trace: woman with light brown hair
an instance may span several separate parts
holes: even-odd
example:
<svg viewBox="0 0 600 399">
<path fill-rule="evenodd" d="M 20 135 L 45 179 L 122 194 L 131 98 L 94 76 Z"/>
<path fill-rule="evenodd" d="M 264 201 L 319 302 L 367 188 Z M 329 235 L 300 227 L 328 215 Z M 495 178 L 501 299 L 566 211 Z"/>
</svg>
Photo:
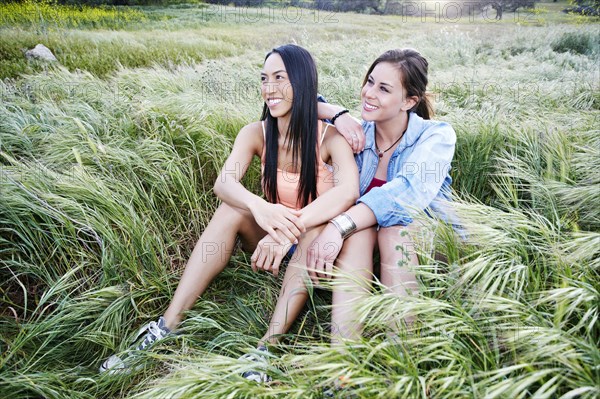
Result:
<svg viewBox="0 0 600 399">
<path fill-rule="evenodd" d="M 335 125 L 355 149 L 364 142 L 364 150 L 355 156 L 360 176 L 360 197 L 355 205 L 332 220 L 314 241 L 309 252 L 308 266 L 311 277 L 316 284 L 319 278 L 330 278 L 334 265 L 339 271 L 333 293 L 332 338 L 334 343 L 344 339 L 357 339 L 362 331 L 353 305 L 368 293 L 373 275 L 373 253 L 376 248 L 380 256 L 380 282 L 391 292 L 404 296 L 418 289 L 414 269 L 419 263 L 414 249 L 415 215 L 423 211 L 452 223 L 452 218 L 444 204 L 450 197 L 451 188 L 450 165 L 454 154 L 456 138 L 454 130 L 448 123 L 431 120 L 432 108 L 426 94 L 428 61 L 414 49 L 388 50 L 375 60 L 366 73 L 361 92 L 361 109 L 363 137 L 346 110 L 334 105 L 320 104 L 319 113 L 321 117 L 337 116 Z"/>
</svg>

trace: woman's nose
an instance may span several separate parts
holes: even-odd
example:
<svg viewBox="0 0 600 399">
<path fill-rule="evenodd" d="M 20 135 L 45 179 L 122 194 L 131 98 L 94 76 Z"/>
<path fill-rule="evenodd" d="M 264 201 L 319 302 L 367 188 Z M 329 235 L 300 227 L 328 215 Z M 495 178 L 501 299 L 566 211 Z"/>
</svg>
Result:
<svg viewBox="0 0 600 399">
<path fill-rule="evenodd" d="M 266 93 L 272 93 L 276 91 L 276 83 L 267 81 L 263 82 L 263 91 Z"/>
<path fill-rule="evenodd" d="M 367 87 L 369 86 L 365 87 L 363 92 L 364 97 L 369 98 L 374 98 L 374 93 L 373 88 L 375 87 Z"/>
</svg>

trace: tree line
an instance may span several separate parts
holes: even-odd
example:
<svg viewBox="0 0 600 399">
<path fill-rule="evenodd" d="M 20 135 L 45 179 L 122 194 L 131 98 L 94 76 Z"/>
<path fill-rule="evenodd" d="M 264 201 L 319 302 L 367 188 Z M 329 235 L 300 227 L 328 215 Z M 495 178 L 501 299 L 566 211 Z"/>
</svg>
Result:
<svg viewBox="0 0 600 399">
<path fill-rule="evenodd" d="M 378 14 L 406 14 L 415 9 L 410 4 L 431 2 L 435 0 L 43 0 L 53 2 L 57 4 L 98 6 L 103 5 L 116 6 L 161 5 L 188 3 L 203 3 L 234 6 L 239 7 L 262 7 L 266 6 L 273 7 L 284 7 L 288 6 L 317 9 L 340 12 L 352 12 Z M 458 5 L 469 4 L 474 13 L 485 7 L 492 7 L 501 16 L 503 11 L 509 11 L 513 12 L 520 8 L 533 8 L 538 0 L 455 0 Z M 600 10 L 600 0 L 570 0 L 574 6 L 563 11 L 578 13 L 585 15 L 597 15 Z M 26 0 L 0 0 L 0 3 L 17 2 Z"/>
<path fill-rule="evenodd" d="M 187 3 L 203 3 L 223 5 L 230 5 L 238 7 L 246 6 L 253 7 L 271 6 L 275 7 L 279 6 L 283 7 L 288 6 L 317 9 L 341 12 L 353 12 L 383 14 L 399 14 L 398 9 L 403 8 L 403 4 L 408 3 L 420 3 L 434 0 L 203 0 L 84 0 L 53 0 L 56 4 L 97 6 L 101 5 L 118 6 L 153 5 L 163 5 Z M 531 6 L 535 0 L 458 0 L 457 3 L 472 2 L 506 4 L 521 6 Z M 0 3 L 12 2 L 21 0 L 0 0 Z"/>
</svg>

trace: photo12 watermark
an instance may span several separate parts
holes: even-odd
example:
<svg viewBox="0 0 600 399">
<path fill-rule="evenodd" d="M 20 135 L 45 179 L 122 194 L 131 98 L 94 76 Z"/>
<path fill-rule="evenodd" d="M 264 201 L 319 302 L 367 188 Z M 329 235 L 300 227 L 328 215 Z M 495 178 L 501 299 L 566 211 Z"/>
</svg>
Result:
<svg viewBox="0 0 600 399">
<path fill-rule="evenodd" d="M 255 5 L 217 4 L 212 4 L 208 7 L 202 7 L 200 14 L 200 21 L 205 22 L 232 23 L 240 24 L 277 23 L 297 24 L 301 23 L 308 24 L 335 24 L 339 22 L 337 15 L 339 11 L 334 2 L 329 1 L 327 2 L 315 2 L 314 6 L 309 8 L 307 4 L 298 3 L 298 5 L 277 3 L 263 3 Z"/>
<path fill-rule="evenodd" d="M 385 16 L 401 16 L 400 22 L 447 23 L 472 22 L 480 21 L 496 23 L 504 19 L 520 24 L 539 23 L 537 14 L 532 11 L 535 3 L 533 0 L 488 0 L 444 1 L 412 0 L 408 1 L 390 0 L 385 1 L 357 0 L 339 1 L 328 0 L 311 2 L 295 1 L 285 2 L 239 1 L 230 4 L 213 4 L 203 7 L 200 11 L 200 21 L 207 22 L 246 24 L 266 23 L 309 24 L 329 24 L 340 23 L 341 13 L 358 13 Z"/>
</svg>

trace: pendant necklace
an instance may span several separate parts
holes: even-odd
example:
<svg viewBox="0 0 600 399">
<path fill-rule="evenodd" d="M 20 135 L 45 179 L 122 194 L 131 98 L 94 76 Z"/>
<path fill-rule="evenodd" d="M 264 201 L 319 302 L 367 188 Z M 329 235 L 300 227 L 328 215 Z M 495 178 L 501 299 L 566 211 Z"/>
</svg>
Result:
<svg viewBox="0 0 600 399">
<path fill-rule="evenodd" d="M 400 141 L 406 131 L 406 128 L 403 133 L 400 136 L 393 144 L 383 151 L 380 150 L 377 145 L 376 138 L 376 133 L 375 136 L 375 146 L 378 153 L 379 158 L 382 158 L 385 152 L 389 151 L 390 149 Z"/>
</svg>

